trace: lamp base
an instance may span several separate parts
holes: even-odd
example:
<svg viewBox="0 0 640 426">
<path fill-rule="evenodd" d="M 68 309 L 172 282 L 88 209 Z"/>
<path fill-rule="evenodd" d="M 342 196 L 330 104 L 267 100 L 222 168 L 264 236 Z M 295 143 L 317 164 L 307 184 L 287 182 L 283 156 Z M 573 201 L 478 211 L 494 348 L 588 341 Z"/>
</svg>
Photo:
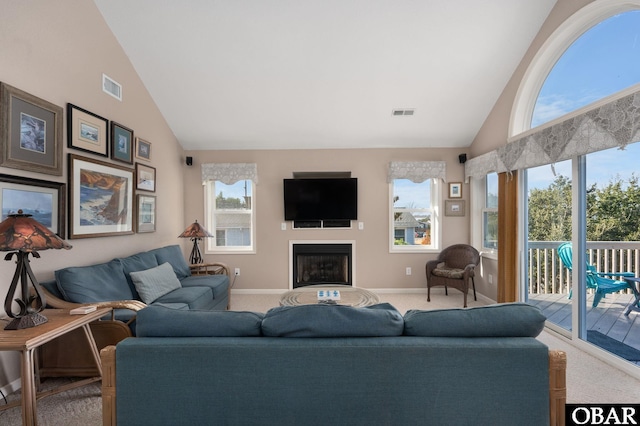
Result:
<svg viewBox="0 0 640 426">
<path fill-rule="evenodd" d="M 15 330 L 29 328 L 37 326 L 47 322 L 48 320 L 45 316 L 39 313 L 33 313 L 14 319 L 3 329 L 8 330 Z"/>
</svg>

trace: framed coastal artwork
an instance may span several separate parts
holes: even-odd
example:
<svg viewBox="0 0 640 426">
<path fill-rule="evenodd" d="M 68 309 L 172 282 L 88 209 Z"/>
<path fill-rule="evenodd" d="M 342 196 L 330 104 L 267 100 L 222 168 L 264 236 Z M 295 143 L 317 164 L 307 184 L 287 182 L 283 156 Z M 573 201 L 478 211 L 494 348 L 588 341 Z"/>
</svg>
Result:
<svg viewBox="0 0 640 426">
<path fill-rule="evenodd" d="M 111 124 L 111 159 L 119 161 L 129 164 L 133 164 L 133 150 L 134 134 L 133 130 L 122 125 L 112 121 Z"/>
<path fill-rule="evenodd" d="M 149 161 L 151 157 L 151 143 L 147 141 L 137 137 L 136 140 L 136 147 L 135 154 L 136 158 Z"/>
<path fill-rule="evenodd" d="M 134 170 L 129 168 L 75 155 L 69 154 L 69 186 L 70 198 L 69 209 L 69 239 L 131 234 L 134 234 L 133 212 L 135 208 L 133 201 L 134 179 Z"/>
<path fill-rule="evenodd" d="M 62 147 L 63 121 L 63 108 L 6 84 L 0 82 L 0 166 L 58 176 L 62 176 Z"/>
<path fill-rule="evenodd" d="M 62 183 L 0 174 L 0 192 L 1 220 L 3 221 L 11 214 L 16 214 L 21 210 L 24 214 L 28 214 L 62 238 L 66 238 L 65 233 L 65 225 L 66 185 Z"/>
<path fill-rule="evenodd" d="M 155 232 L 156 228 L 156 197 L 154 196 L 143 194 L 137 194 L 137 214 L 138 218 L 137 229 L 137 233 Z"/>
<path fill-rule="evenodd" d="M 108 140 L 108 120 L 96 114 L 69 103 L 67 106 L 67 131 L 68 147 L 95 154 L 102 156 L 108 156 L 109 141 Z"/>
<path fill-rule="evenodd" d="M 458 182 L 454 183 L 449 183 L 449 198 L 462 198 L 462 184 L 461 182 Z"/>
<path fill-rule="evenodd" d="M 136 189 L 146 191 L 155 192 L 156 186 L 156 169 L 153 167 L 145 165 L 140 163 L 136 163 Z"/>
</svg>

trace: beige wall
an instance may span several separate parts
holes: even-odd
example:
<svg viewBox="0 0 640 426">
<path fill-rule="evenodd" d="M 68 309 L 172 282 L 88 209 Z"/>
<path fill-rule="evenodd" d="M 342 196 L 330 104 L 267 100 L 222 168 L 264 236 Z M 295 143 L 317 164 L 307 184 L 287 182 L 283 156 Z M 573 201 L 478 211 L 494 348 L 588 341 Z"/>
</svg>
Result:
<svg viewBox="0 0 640 426">
<path fill-rule="evenodd" d="M 93 2 L 89 0 L 3 0 L 0 9 L 0 81 L 65 108 L 67 103 L 74 104 L 133 129 L 136 135 L 152 142 L 152 158 L 149 164 L 157 168 L 157 197 L 158 211 L 157 232 L 137 235 L 68 240 L 73 246 L 72 251 L 52 250 L 41 252 L 41 258 L 30 262 L 38 279 L 52 279 L 54 270 L 66 266 L 92 264 L 161 245 L 183 243 L 175 237 L 183 230 L 183 181 L 182 172 L 183 154 L 182 149 Z M 66 148 L 66 115 L 65 111 L 64 135 L 60 143 L 64 147 L 63 176 L 47 175 L 0 167 L 0 173 L 59 182 L 67 182 L 67 153 L 71 152 L 97 159 L 105 158 Z M 0 354 L 0 387 L 16 379 L 19 371 L 16 363 L 4 354 Z M 103 72 L 123 85 L 123 101 L 120 102 L 100 91 Z M 0 294 L 4 297 L 15 268 L 15 262 L 0 261 Z"/>
<path fill-rule="evenodd" d="M 257 163 L 259 184 L 254 198 L 257 216 L 257 254 L 204 255 L 207 261 L 222 261 L 232 268 L 241 267 L 241 274 L 233 289 L 275 289 L 284 290 L 288 288 L 288 253 L 290 240 L 354 240 L 356 245 L 356 285 L 369 288 L 426 288 L 426 281 L 424 273 L 425 261 L 435 255 L 417 254 L 389 254 L 389 193 L 387 181 L 388 162 L 393 161 L 447 161 L 447 181 L 460 183 L 463 179 L 463 167 L 458 160 L 461 149 L 365 149 L 361 150 L 293 150 L 271 151 L 189 151 L 185 154 L 194 157 L 194 166 L 185 167 L 185 219 L 204 221 L 203 188 L 201 182 L 201 164 L 209 162 L 246 162 Z M 290 221 L 285 232 L 280 229 L 284 221 L 282 179 L 291 178 L 294 171 L 350 171 L 358 180 L 358 222 L 364 222 L 364 230 L 359 231 L 355 222 L 352 229 L 330 230 L 292 230 Z M 444 217 L 443 245 L 469 241 L 468 214 L 464 217 Z M 405 275 L 406 267 L 412 267 L 412 276 Z M 466 184 L 463 188 L 463 197 L 468 197 Z"/>
</svg>

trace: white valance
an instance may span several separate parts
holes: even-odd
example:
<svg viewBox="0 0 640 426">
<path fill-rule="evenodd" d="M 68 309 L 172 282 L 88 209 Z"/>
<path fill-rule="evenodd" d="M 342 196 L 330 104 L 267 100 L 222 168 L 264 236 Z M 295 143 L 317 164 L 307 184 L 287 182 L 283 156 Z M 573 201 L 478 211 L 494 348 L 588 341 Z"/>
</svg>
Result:
<svg viewBox="0 0 640 426">
<path fill-rule="evenodd" d="M 494 151 L 469 160 L 465 164 L 465 177 L 483 178 L 489 172 L 507 172 L 550 164 L 617 146 L 623 149 L 626 145 L 640 140 L 640 91 L 636 87 L 635 92 L 626 95 L 622 94 L 617 98 L 573 116 L 555 124 L 530 130 L 516 137 L 510 142 Z"/>
<path fill-rule="evenodd" d="M 418 161 L 416 162 L 392 162 L 389 164 L 388 177 L 388 182 L 390 183 L 395 179 L 408 179 L 415 183 L 419 183 L 431 178 L 439 178 L 446 181 L 446 161 Z"/>
<path fill-rule="evenodd" d="M 209 163 L 201 165 L 202 178 L 203 184 L 207 181 L 219 181 L 229 185 L 241 180 L 251 180 L 255 183 L 258 184 L 257 164 L 253 163 Z"/>
</svg>

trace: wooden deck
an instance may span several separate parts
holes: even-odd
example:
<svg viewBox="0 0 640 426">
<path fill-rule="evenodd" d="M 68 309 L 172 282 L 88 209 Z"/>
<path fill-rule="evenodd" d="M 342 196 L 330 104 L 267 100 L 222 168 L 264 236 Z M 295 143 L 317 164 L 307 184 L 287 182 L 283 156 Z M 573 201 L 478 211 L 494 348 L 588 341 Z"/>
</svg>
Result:
<svg viewBox="0 0 640 426">
<path fill-rule="evenodd" d="M 640 313 L 632 311 L 628 316 L 623 315 L 633 298 L 632 294 L 608 294 L 594 309 L 592 305 L 593 294 L 587 296 L 587 330 L 595 330 L 640 351 Z M 571 330 L 571 303 L 566 294 L 534 294 L 529 296 L 529 303 L 540 308 L 549 321 L 567 330 Z"/>
</svg>

